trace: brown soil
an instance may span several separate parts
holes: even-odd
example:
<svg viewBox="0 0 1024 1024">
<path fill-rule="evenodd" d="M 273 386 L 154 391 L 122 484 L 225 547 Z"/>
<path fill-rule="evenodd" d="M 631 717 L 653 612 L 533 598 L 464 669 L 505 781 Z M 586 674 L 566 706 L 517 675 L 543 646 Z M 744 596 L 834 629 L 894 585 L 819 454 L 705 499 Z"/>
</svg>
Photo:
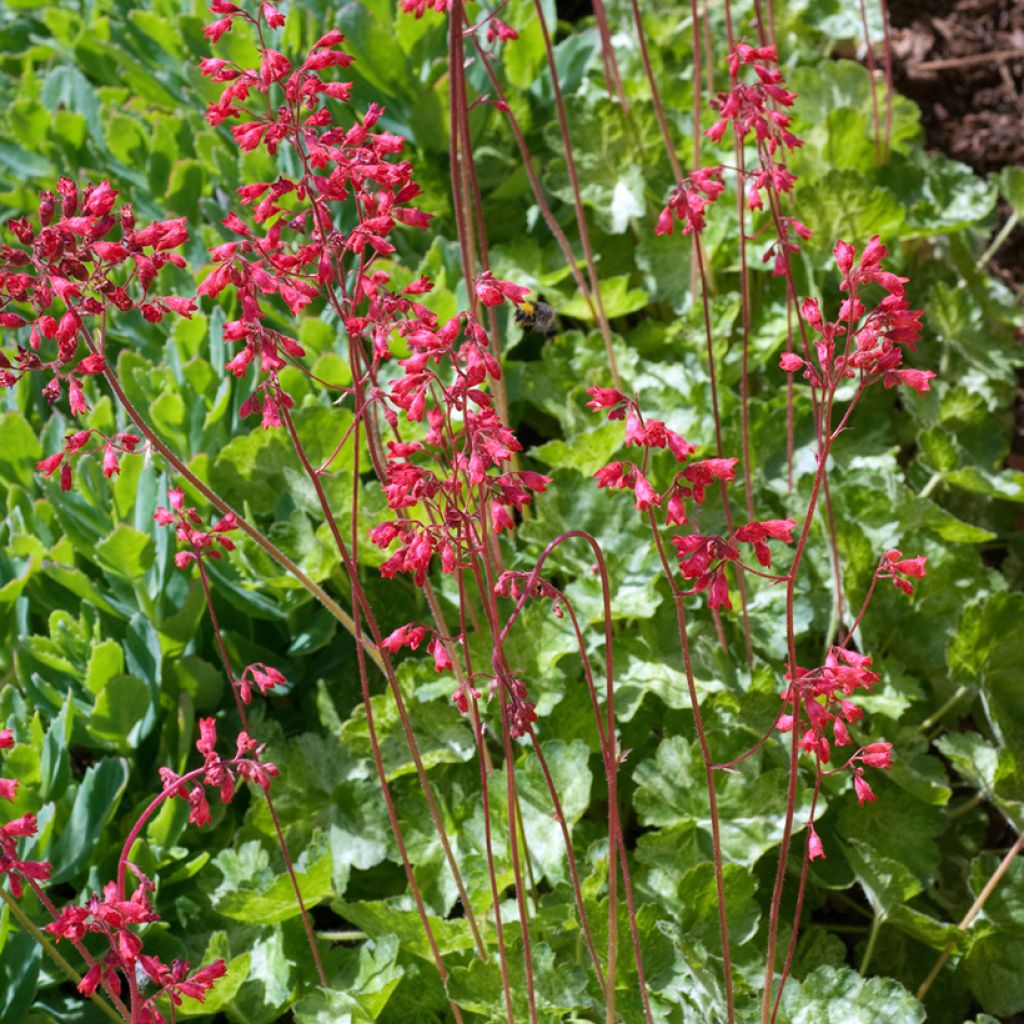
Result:
<svg viewBox="0 0 1024 1024">
<path fill-rule="evenodd" d="M 889 0 L 896 90 L 914 100 L 921 108 L 928 145 L 966 163 L 982 174 L 996 171 L 1009 164 L 1024 165 L 1024 0 Z M 1019 292 L 1024 291 L 1024 227 L 1018 227 L 1001 247 L 990 268 Z M 1002 221 L 1009 215 L 1009 208 L 1002 210 Z"/>
<path fill-rule="evenodd" d="M 919 103 L 928 145 L 972 166 L 978 173 L 994 172 L 1009 164 L 1024 166 L 1024 0 L 889 0 L 896 90 Z M 1019 225 L 999 248 L 988 268 L 1010 285 L 1024 301 L 1024 225 Z M 1024 470 L 1024 368 L 1017 370 L 1020 384 L 1014 404 L 1015 432 L 1008 466 Z M 1009 205 L 1002 202 L 997 231 L 1010 216 Z M 1024 326 L 1017 331 L 1018 340 L 1024 345 Z"/>
</svg>

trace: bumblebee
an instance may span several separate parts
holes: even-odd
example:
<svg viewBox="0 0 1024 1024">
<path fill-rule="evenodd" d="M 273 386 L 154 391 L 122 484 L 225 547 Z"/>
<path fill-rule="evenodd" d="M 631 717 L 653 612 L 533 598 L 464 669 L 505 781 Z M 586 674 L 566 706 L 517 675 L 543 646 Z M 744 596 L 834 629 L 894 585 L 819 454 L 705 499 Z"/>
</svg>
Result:
<svg viewBox="0 0 1024 1024">
<path fill-rule="evenodd" d="M 526 332 L 535 332 L 541 334 L 550 334 L 556 330 L 556 314 L 554 309 L 540 298 L 536 300 L 526 300 L 517 305 L 514 315 L 514 321 Z"/>
</svg>

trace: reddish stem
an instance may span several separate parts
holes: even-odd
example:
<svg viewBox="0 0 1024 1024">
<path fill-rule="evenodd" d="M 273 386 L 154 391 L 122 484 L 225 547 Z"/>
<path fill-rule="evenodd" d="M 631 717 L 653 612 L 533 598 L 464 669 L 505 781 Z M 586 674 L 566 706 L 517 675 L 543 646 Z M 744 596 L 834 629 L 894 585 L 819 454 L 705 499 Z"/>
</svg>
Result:
<svg viewBox="0 0 1024 1024">
<path fill-rule="evenodd" d="M 621 390 L 621 383 L 612 341 L 611 330 L 605 311 L 584 209 L 570 132 L 546 17 L 541 0 L 533 0 L 538 21 L 542 32 L 566 163 L 566 167 L 572 192 L 581 245 L 587 267 L 591 291 L 614 386 Z"/>
<path fill-rule="evenodd" d="M 292 860 L 278 815 L 268 788 L 263 791 L 275 830 L 278 843 L 300 912 L 307 940 L 321 986 L 327 988 L 329 984 L 316 944 L 311 921 L 300 889 Z M 247 712 L 236 684 L 237 678 L 233 670 L 214 608 L 209 582 L 201 553 L 196 551 L 196 560 L 206 601 L 207 609 L 219 654 L 232 691 L 243 728 L 251 736 L 251 729 Z"/>
</svg>

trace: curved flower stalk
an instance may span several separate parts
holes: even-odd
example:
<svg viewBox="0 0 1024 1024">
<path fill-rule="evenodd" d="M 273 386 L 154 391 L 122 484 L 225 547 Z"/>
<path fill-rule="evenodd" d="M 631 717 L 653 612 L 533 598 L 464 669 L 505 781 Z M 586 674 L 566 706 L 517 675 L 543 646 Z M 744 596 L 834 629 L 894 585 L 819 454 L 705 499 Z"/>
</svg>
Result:
<svg viewBox="0 0 1024 1024">
<path fill-rule="evenodd" d="M 762 1014 L 763 1024 L 773 1021 L 792 961 L 809 860 L 827 855 L 812 822 L 822 779 L 849 770 L 859 804 L 875 800 L 865 769 L 890 767 L 893 747 L 883 740 L 863 744 L 838 768 L 828 769 L 834 749 L 852 745 L 850 727 L 863 716 L 851 696 L 878 683 L 869 658 L 850 644 L 880 579 L 889 581 L 906 594 L 925 573 L 925 558 L 904 558 L 899 549 L 886 552 L 879 561 L 860 612 L 842 643 L 832 646 L 822 665 L 808 670 L 797 663 L 794 612 L 795 587 L 817 501 L 825 483 L 831 445 L 846 428 L 865 390 L 876 384 L 927 391 L 934 373 L 904 367 L 905 352 L 914 350 L 921 331 L 921 311 L 910 309 L 902 278 L 884 269 L 886 250 L 876 237 L 860 252 L 842 240 L 834 247 L 844 297 L 835 319 L 826 322 L 815 299 L 803 302 L 802 316 L 820 337 L 808 359 L 786 352 L 781 361 L 784 371 L 803 374 L 813 392 L 818 454 L 814 482 L 799 532 L 794 519 L 752 520 L 723 536 L 701 533 L 695 522 L 713 481 L 725 486 L 735 477 L 736 458 L 715 458 L 689 463 L 695 447 L 658 420 L 646 420 L 637 400 L 614 388 L 591 387 L 589 407 L 624 424 L 624 445 L 640 449 L 640 463 L 613 461 L 595 473 L 597 487 L 631 491 L 636 510 L 646 515 L 676 606 L 680 642 L 698 740 L 705 767 L 719 904 L 728 1019 L 734 1019 L 730 952 L 714 772 L 735 767 L 767 742 L 774 732 L 790 733 L 790 776 L 779 860 L 771 906 Z M 710 750 L 691 664 L 684 600 L 706 592 L 710 609 L 731 609 L 727 570 L 750 575 L 786 585 L 787 685 L 781 696 L 782 706 L 771 729 L 750 750 L 727 763 L 715 764 Z M 797 898 L 798 912 L 779 985 L 775 987 L 776 946 L 783 886 L 793 826 L 802 752 L 814 757 L 815 777 Z M 718 194 L 717 176 L 709 170 L 676 190 L 658 225 L 667 232 L 678 219 L 686 233 L 702 230 L 706 208 Z M 682 468 L 658 487 L 652 482 L 654 449 L 667 449 Z M 788 572 L 772 574 L 771 540 L 795 545 Z M 685 528 L 668 536 L 675 551 L 675 568 L 667 554 L 659 519 L 669 528 Z M 880 288 L 884 296 L 869 308 L 860 296 L 871 287 Z M 757 566 L 743 559 L 743 545 L 752 549 Z M 841 388 L 845 409 L 837 409 Z"/>
</svg>

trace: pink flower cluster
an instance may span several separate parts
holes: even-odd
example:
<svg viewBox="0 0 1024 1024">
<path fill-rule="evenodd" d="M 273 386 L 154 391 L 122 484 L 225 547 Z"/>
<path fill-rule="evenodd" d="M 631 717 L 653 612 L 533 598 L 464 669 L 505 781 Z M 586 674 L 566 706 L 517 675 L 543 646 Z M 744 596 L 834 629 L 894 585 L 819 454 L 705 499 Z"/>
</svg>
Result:
<svg viewBox="0 0 1024 1024">
<path fill-rule="evenodd" d="M 204 768 L 180 777 L 168 767 L 161 767 L 160 774 L 166 792 L 175 797 L 185 799 L 190 807 L 189 822 L 201 827 L 211 823 L 212 818 L 204 787 L 211 786 L 218 789 L 222 803 L 229 803 L 236 791 L 236 776 L 255 783 L 265 791 L 269 790 L 271 780 L 279 775 L 279 769 L 272 763 L 259 760 L 266 748 L 243 731 L 236 736 L 236 756 L 230 760 L 222 759 L 216 752 L 217 737 L 215 720 L 211 718 L 199 719 L 200 737 L 195 746 L 205 759 Z"/>
<path fill-rule="evenodd" d="M 872 658 L 845 647 L 833 645 L 823 665 L 814 669 L 797 668 L 794 680 L 787 674 L 789 685 L 782 698 L 793 707 L 799 700 L 800 711 L 798 728 L 803 730 L 798 744 L 803 750 L 814 755 L 818 764 L 827 764 L 831 761 L 833 743 L 836 747 L 850 746 L 852 742 L 848 726 L 863 717 L 863 710 L 849 699 L 858 690 L 870 691 L 879 678 L 871 669 Z M 883 740 L 860 747 L 838 771 L 850 769 L 858 803 L 872 802 L 877 798 L 865 777 L 865 766 L 886 769 L 892 765 L 892 744 Z M 809 825 L 809 858 L 825 857 L 823 845 L 813 826 Z M 781 714 L 776 722 L 779 732 L 790 732 L 794 727 L 794 714 Z"/>
<path fill-rule="evenodd" d="M 278 382 L 278 371 L 306 354 L 296 340 L 266 324 L 274 297 L 295 317 L 314 300 L 325 299 L 344 315 L 352 345 L 358 345 L 364 329 L 371 328 L 374 359 L 387 359 L 391 320 L 399 314 L 428 312 L 409 299 L 386 291 L 387 274 L 371 270 L 374 259 L 396 251 L 388 237 L 399 224 L 425 229 L 431 216 L 409 204 L 422 191 L 412 179 L 412 165 L 396 159 L 405 142 L 398 136 L 374 129 L 384 109 L 372 103 L 361 119 L 347 127 L 337 126 L 330 102 L 349 100 L 352 83 L 325 81 L 321 72 L 348 66 L 354 59 L 339 48 L 345 37 L 335 29 L 318 39 L 297 66 L 279 52 L 262 45 L 259 69 L 243 68 L 224 59 L 209 58 L 201 64 L 203 73 L 225 87 L 219 100 L 209 106 L 207 117 L 214 124 L 247 117 L 231 129 L 243 151 L 263 147 L 273 155 L 282 144 L 293 149 L 303 170 L 300 177 L 248 184 L 236 190 L 242 206 L 252 209 L 248 223 L 233 211 L 222 222 L 232 237 L 209 251 L 215 267 L 199 287 L 199 294 L 215 299 L 229 285 L 237 294 L 242 316 L 226 325 L 224 339 L 243 346 L 227 367 L 239 377 L 256 360 L 263 378 L 242 408 L 243 416 L 260 412 L 264 429 L 282 426 L 282 413 L 293 404 Z M 266 2 L 254 17 L 232 3 L 216 0 L 211 9 L 225 16 L 206 31 L 214 42 L 238 19 L 250 23 L 259 31 L 284 24 L 284 16 Z M 252 93 L 266 94 L 266 108 L 257 114 L 245 104 Z M 341 231 L 334 205 L 346 203 L 352 225 Z M 367 315 L 354 315 L 356 305 L 368 303 Z M 349 285 L 349 271 L 358 267 L 355 284 Z M 416 294 L 412 285 L 404 293 Z"/>
<path fill-rule="evenodd" d="M 769 154 L 774 154 L 779 146 L 792 151 L 803 143 L 788 130 L 792 117 L 776 109 L 776 105 L 789 108 L 797 96 L 784 87 L 784 78 L 776 66 L 778 57 L 776 46 L 754 47 L 740 42 L 728 56 L 729 74 L 733 83 L 729 92 L 719 95 L 717 102 L 719 120 L 704 134 L 715 141 L 721 140 L 730 124 L 740 141 L 753 131 L 759 147 L 763 145 Z M 742 67 L 751 67 L 757 80 L 749 84 L 738 80 Z"/>
<path fill-rule="evenodd" d="M 414 319 L 402 321 L 398 329 L 405 335 L 412 354 L 398 362 L 405 373 L 377 395 L 390 422 L 397 424 L 400 411 L 410 423 L 426 419 L 428 429 L 422 441 L 388 441 L 384 489 L 389 508 L 400 510 L 421 506 L 428 514 L 418 519 L 406 517 L 381 523 L 371 533 L 372 542 L 385 549 L 397 540 L 401 544 L 380 569 L 387 579 L 406 572 L 422 587 L 433 555 L 439 556 L 443 573 L 453 573 L 471 553 L 481 550 L 488 532 L 500 533 L 515 526 L 514 516 L 549 486 L 550 478 L 529 470 L 510 471 L 505 466 L 522 447 L 512 431 L 503 424 L 482 385 L 500 378 L 500 368 L 483 327 L 466 311 L 439 326 L 436 318 L 426 310 Z M 483 302 L 520 301 L 526 290 L 483 274 L 476 291 Z"/>
<path fill-rule="evenodd" d="M 60 486 L 63 491 L 69 491 L 72 486 L 73 478 L 72 464 L 75 459 L 84 455 L 102 452 L 102 470 L 105 477 L 109 479 L 120 472 L 120 456 L 135 452 L 142 438 L 132 432 L 121 432 L 108 436 L 94 428 L 73 432 L 66 435 L 63 449 L 44 458 L 36 464 L 37 471 L 48 479 L 60 468 Z M 96 444 L 87 447 L 94 437 L 98 439 Z"/>
<path fill-rule="evenodd" d="M 431 636 L 425 649 L 433 656 L 435 669 L 440 673 L 454 667 L 447 643 L 461 643 L 461 636 L 447 641 L 434 629 L 416 624 L 407 624 L 395 630 L 380 642 L 379 647 L 394 655 L 404 648 L 416 651 L 427 636 Z"/>
<path fill-rule="evenodd" d="M 863 387 L 881 381 L 886 389 L 905 384 L 920 393 L 928 392 L 934 372 L 902 368 L 905 350 L 915 351 L 920 334 L 923 311 L 911 309 L 903 287 L 908 280 L 883 269 L 882 261 L 888 255 L 885 247 L 875 235 L 857 258 L 857 249 L 843 241 L 837 242 L 834 252 L 842 278 L 840 288 L 850 296 L 841 303 L 835 320 L 825 321 L 816 300 L 808 298 L 802 303 L 801 312 L 805 322 L 820 336 L 815 343 L 815 363 L 790 351 L 781 356 L 781 367 L 788 372 L 801 371 L 812 387 L 833 389 L 845 378 L 859 378 Z M 860 298 L 860 290 L 870 284 L 878 285 L 886 294 L 869 311 Z"/>
<path fill-rule="evenodd" d="M 928 559 L 924 556 L 919 556 L 907 559 L 903 558 L 901 550 L 894 549 L 885 553 L 877 572 L 878 578 L 891 580 L 892 584 L 907 595 L 913 594 L 913 585 L 907 577 L 919 579 L 924 578 L 926 571 L 925 566 Z"/>
<path fill-rule="evenodd" d="M 705 536 L 697 534 L 673 536 L 670 541 L 676 549 L 679 568 L 683 578 L 694 583 L 688 595 L 708 591 L 710 607 L 732 609 L 725 572 L 726 565 L 730 563 L 742 564 L 736 542 L 749 543 L 754 549 L 755 555 L 762 566 L 771 567 L 771 552 L 766 540 L 772 539 L 793 543 L 792 531 L 796 524 L 792 519 L 752 522 L 736 529 L 729 540 L 717 535 Z"/>
<path fill-rule="evenodd" d="M 791 543 L 794 521 L 786 519 L 752 522 L 735 530 L 730 538 L 696 533 L 674 535 L 669 540 L 676 549 L 679 568 L 683 578 L 694 583 L 687 595 L 708 591 L 710 607 L 731 607 L 724 567 L 730 562 L 739 563 L 738 543 L 750 543 L 761 566 L 770 566 L 771 556 L 767 541 L 773 539 Z M 734 479 L 737 458 L 712 458 L 691 463 L 677 473 L 666 491 L 658 492 L 649 481 L 643 467 L 630 462 L 612 462 L 594 473 L 598 488 L 633 490 L 637 511 L 664 507 L 666 525 L 685 525 L 689 523 L 687 501 L 699 506 L 704 503 L 707 488 L 716 480 L 728 483 Z M 679 462 L 684 462 L 696 448 L 658 420 L 645 421 L 635 400 L 616 389 L 593 387 L 586 392 L 592 397 L 587 407 L 606 411 L 608 420 L 626 420 L 625 445 L 643 448 L 645 467 L 651 448 L 667 448 Z"/>
<path fill-rule="evenodd" d="M 102 896 L 94 894 L 84 904 L 65 907 L 45 929 L 59 940 L 67 940 L 78 944 L 89 934 L 102 935 L 109 947 L 106 955 L 94 962 L 79 984 L 78 991 L 90 997 L 102 983 L 115 995 L 120 995 L 124 978 L 135 984 L 138 966 L 157 987 L 142 1003 L 132 1019 L 140 1024 L 166 1024 L 166 1019 L 156 1008 L 156 1000 L 165 994 L 175 1007 L 182 1005 L 183 996 L 204 1002 L 207 993 L 226 972 L 226 962 L 219 960 L 190 974 L 188 961 L 176 960 L 169 966 L 156 957 L 144 953 L 142 940 L 132 928 L 160 920 L 150 904 L 149 895 L 156 887 L 133 866 L 139 884 L 129 899 L 124 898 L 113 881 L 104 886 Z"/>
<path fill-rule="evenodd" d="M 189 318 L 196 307 L 193 301 L 170 295 L 150 295 L 150 290 L 164 265 L 186 266 L 183 257 L 174 251 L 188 239 L 184 218 L 156 222 L 137 229 L 132 207 L 127 203 L 114 210 L 118 194 L 108 181 L 81 190 L 70 179 L 61 178 L 57 186 L 58 199 L 51 190 L 40 193 L 37 225 L 22 217 L 7 223 L 17 245 L 0 244 L 0 328 L 21 331 L 27 344 L 19 344 L 12 358 L 0 350 L 0 388 L 13 386 L 26 374 L 39 373 L 46 381 L 41 392 L 53 404 L 67 391 L 70 412 L 77 416 L 90 410 L 85 391 L 86 378 L 106 372 L 106 358 L 91 340 L 89 323 L 101 323 L 110 310 L 125 312 L 136 308 L 147 321 L 158 322 L 168 313 Z M 118 454 L 133 451 L 140 438 L 125 432 L 106 439 L 95 430 L 69 434 L 63 451 L 46 457 L 37 466 L 47 477 L 61 467 L 61 488 L 71 489 L 71 457 L 103 450 L 103 472 L 108 478 L 119 472 Z M 83 448 L 93 434 L 103 438 L 98 448 Z"/>
<path fill-rule="evenodd" d="M 563 618 L 565 613 L 564 595 L 547 580 L 538 577 L 530 584 L 532 573 L 524 571 L 505 571 L 499 578 L 494 587 L 494 595 L 518 600 L 525 593 L 528 598 L 546 599 L 552 602 L 552 612 L 556 618 Z"/>
<path fill-rule="evenodd" d="M 658 218 L 654 233 L 660 235 L 672 234 L 675 221 L 681 223 L 681 235 L 700 234 L 705 226 L 705 211 L 721 194 L 725 187 L 721 179 L 722 167 L 698 168 L 676 184 Z"/>
<path fill-rule="evenodd" d="M 164 526 L 175 525 L 178 542 L 185 546 L 175 554 L 175 564 L 182 570 L 193 562 L 207 557 L 217 559 L 222 556 L 216 545 L 228 551 L 234 550 L 234 543 L 226 534 L 237 529 L 237 518 L 231 513 L 224 516 L 208 529 L 200 529 L 203 521 L 195 507 L 184 507 L 184 492 L 179 488 L 171 488 L 167 491 L 170 508 L 158 506 L 153 517 L 158 524 Z"/>
<path fill-rule="evenodd" d="M 19 840 L 33 837 L 38 830 L 35 815 L 27 814 L 0 826 L 0 877 L 6 876 L 9 880 L 10 889 L 15 898 L 20 898 L 23 892 L 22 880 L 42 881 L 50 877 L 52 866 L 47 862 L 23 860 L 18 851 Z M 18 780 L 0 777 L 0 799 L 14 801 L 19 784 Z M 13 730 L 8 729 L 0 730 L 0 751 L 14 746 Z"/>
</svg>

